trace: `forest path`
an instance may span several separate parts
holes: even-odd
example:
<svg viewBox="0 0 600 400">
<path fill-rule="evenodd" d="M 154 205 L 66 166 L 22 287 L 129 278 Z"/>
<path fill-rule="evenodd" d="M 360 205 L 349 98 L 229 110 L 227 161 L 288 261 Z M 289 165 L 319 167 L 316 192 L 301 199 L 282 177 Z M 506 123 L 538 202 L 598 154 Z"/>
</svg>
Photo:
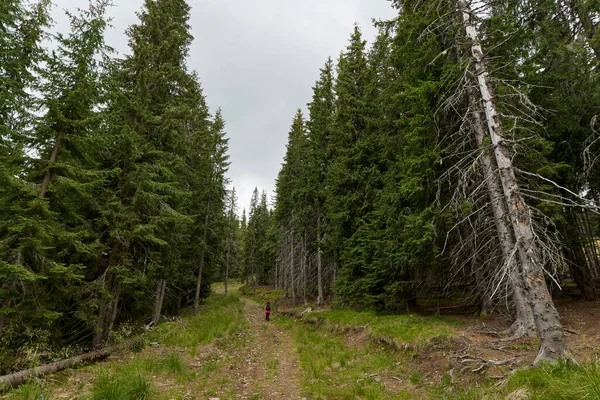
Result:
<svg viewBox="0 0 600 400">
<path fill-rule="evenodd" d="M 290 333 L 270 322 L 265 321 L 262 305 L 243 297 L 245 318 L 248 322 L 248 330 L 245 334 L 246 340 L 238 346 L 229 349 L 228 357 L 233 362 L 220 371 L 220 378 L 231 382 L 226 394 L 222 397 L 218 395 L 214 398 L 222 399 L 232 395 L 237 399 L 301 399 L 300 388 L 297 351 Z"/>
</svg>

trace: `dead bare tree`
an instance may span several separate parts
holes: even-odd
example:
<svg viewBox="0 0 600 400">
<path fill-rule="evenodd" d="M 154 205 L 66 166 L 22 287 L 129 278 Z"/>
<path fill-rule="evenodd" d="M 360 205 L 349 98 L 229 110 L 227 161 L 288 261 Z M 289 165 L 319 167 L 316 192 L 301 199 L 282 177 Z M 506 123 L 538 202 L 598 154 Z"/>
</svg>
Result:
<svg viewBox="0 0 600 400">
<path fill-rule="evenodd" d="M 532 212 L 521 194 L 509 148 L 505 139 L 501 119 L 498 113 L 484 52 L 480 42 L 478 30 L 473 21 L 469 3 L 464 0 L 459 0 L 457 6 L 462 19 L 466 36 L 470 43 L 472 61 L 475 68 L 475 76 L 479 90 L 479 98 L 484 109 L 488 135 L 493 146 L 493 153 L 498 168 L 499 178 L 503 191 L 503 196 L 510 218 L 510 222 L 515 239 L 521 268 L 518 278 L 523 284 L 525 296 L 517 306 L 523 308 L 530 307 L 533 314 L 536 330 L 541 339 L 540 350 L 535 362 L 550 361 L 568 357 L 564 332 L 546 284 L 540 251 L 533 228 Z"/>
</svg>

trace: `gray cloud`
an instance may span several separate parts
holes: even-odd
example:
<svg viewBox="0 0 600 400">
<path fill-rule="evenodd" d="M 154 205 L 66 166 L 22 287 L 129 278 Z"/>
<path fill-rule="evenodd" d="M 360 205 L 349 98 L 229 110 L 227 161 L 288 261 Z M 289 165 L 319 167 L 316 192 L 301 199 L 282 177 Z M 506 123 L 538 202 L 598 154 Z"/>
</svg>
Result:
<svg viewBox="0 0 600 400">
<path fill-rule="evenodd" d="M 288 131 L 296 109 L 305 107 L 312 94 L 312 88 L 328 56 L 335 58 L 346 45 L 355 23 L 360 25 L 367 39 L 372 39 L 375 33 L 371 23 L 371 18 L 382 19 L 392 18 L 395 14 L 388 0 L 257 0 L 253 1 L 233 0 L 188 0 L 192 8 L 190 23 L 195 40 L 192 45 L 189 66 L 199 73 L 211 110 L 222 107 L 230 140 L 231 165 L 229 175 L 238 192 L 240 210 L 248 207 L 251 194 L 255 186 L 272 196 L 275 180 L 283 158 Z M 142 8 L 143 0 L 115 1 L 116 5 L 110 12 L 113 28 L 107 33 L 107 43 L 123 53 L 127 53 L 127 39 L 124 35 L 125 28 L 138 22 L 136 12 Z M 67 30 L 68 22 L 62 15 L 62 8 L 86 7 L 87 1 L 55 0 L 54 18 L 60 31 Z"/>
</svg>

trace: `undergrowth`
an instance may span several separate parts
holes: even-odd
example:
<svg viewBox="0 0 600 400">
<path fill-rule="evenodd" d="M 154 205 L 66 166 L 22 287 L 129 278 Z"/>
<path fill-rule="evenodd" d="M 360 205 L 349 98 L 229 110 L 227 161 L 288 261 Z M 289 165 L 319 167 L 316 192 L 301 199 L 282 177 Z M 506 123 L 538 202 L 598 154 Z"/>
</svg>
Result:
<svg viewBox="0 0 600 400">
<path fill-rule="evenodd" d="M 231 334 L 243 328 L 246 323 L 243 316 L 243 305 L 238 296 L 215 294 L 206 300 L 199 313 L 174 323 L 162 324 L 147 335 L 147 339 L 152 342 L 158 342 L 167 346 L 174 346 L 188 348 L 193 355 L 198 345 L 210 343 L 213 339 Z"/>
<path fill-rule="evenodd" d="M 77 388 L 70 388 L 70 398 L 86 400 L 140 400 L 164 398 L 156 384 L 157 380 L 175 382 L 184 385 L 196 379 L 202 379 L 205 374 L 216 367 L 207 365 L 198 372 L 190 368 L 186 361 L 188 353 L 195 354 L 198 345 L 207 344 L 217 338 L 232 335 L 247 325 L 243 312 L 243 304 L 239 297 L 214 294 L 203 305 L 197 314 L 172 322 L 161 324 L 145 335 L 146 342 L 157 342 L 159 347 L 149 347 L 143 352 L 134 354 L 126 353 L 118 356 L 118 361 L 100 363 L 81 368 L 80 371 L 90 374 L 94 377 L 89 384 L 84 384 Z M 52 392 L 61 390 L 61 384 L 70 373 L 64 372 L 58 374 L 58 379 L 28 383 L 5 394 L 4 398 L 34 400 L 54 398 Z M 171 393 L 167 398 L 177 398 L 177 393 Z M 66 381 L 62 385 L 68 386 Z"/>
<path fill-rule="evenodd" d="M 282 290 L 274 290 L 266 287 L 258 286 L 254 286 L 244 285 L 239 288 L 239 293 L 244 296 L 254 300 L 261 304 L 266 303 L 268 300 L 271 304 L 272 308 L 275 308 L 282 298 L 284 294 Z"/>
</svg>

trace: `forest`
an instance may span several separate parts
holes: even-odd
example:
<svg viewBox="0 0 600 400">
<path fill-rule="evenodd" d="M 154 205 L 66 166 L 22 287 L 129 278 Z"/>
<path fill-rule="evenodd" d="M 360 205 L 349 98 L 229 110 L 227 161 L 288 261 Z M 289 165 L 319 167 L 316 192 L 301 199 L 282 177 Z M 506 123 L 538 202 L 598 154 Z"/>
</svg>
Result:
<svg viewBox="0 0 600 400">
<path fill-rule="evenodd" d="M 596 0 L 526 0 L 478 1 L 456 0 L 392 0 L 397 18 L 375 22 L 379 34 L 369 46 L 357 25 L 338 59 L 325 59 L 309 103 L 292 117 L 285 157 L 277 179 L 274 202 L 256 188 L 248 209 L 239 216 L 236 194 L 228 179 L 228 142 L 222 110 L 210 111 L 197 74 L 186 66 L 193 40 L 186 0 L 145 0 L 138 22 L 127 30 L 129 54 L 120 56 L 104 42 L 110 0 L 93 0 L 88 8 L 69 13 L 70 32 L 50 33 L 49 1 L 5 0 L 0 5 L 0 352 L 0 368 L 4 373 L 31 366 L 30 353 L 40 362 L 77 354 L 158 324 L 164 318 L 198 310 L 212 283 L 238 277 L 248 285 L 264 285 L 282 290 L 289 304 L 330 304 L 334 307 L 400 313 L 435 302 L 440 310 L 473 308 L 481 315 L 504 312 L 510 319 L 507 337 L 540 337 L 539 362 L 570 358 L 560 317 L 552 299 L 569 290 L 585 300 L 597 300 L 600 289 L 599 229 L 600 171 L 597 155 L 600 149 L 600 8 Z"/>
<path fill-rule="evenodd" d="M 0 5 L 0 213 L 0 356 L 3 371 L 28 366 L 30 354 L 43 354 L 41 361 L 73 354 L 108 343 L 114 331 L 119 334 L 158 323 L 162 316 L 176 315 L 184 307 L 196 307 L 207 294 L 233 242 L 235 192 L 227 190 L 228 140 L 221 111 L 210 112 L 196 73 L 187 69 L 186 60 L 192 40 L 188 23 L 190 9 L 185 1 L 147 1 L 139 16 L 139 23 L 128 28 L 130 54 L 120 58 L 105 43 L 107 0 L 92 1 L 87 9 L 69 14 L 70 32 L 50 34 L 49 1 L 29 5 L 21 0 L 8 0 Z"/>
</svg>

